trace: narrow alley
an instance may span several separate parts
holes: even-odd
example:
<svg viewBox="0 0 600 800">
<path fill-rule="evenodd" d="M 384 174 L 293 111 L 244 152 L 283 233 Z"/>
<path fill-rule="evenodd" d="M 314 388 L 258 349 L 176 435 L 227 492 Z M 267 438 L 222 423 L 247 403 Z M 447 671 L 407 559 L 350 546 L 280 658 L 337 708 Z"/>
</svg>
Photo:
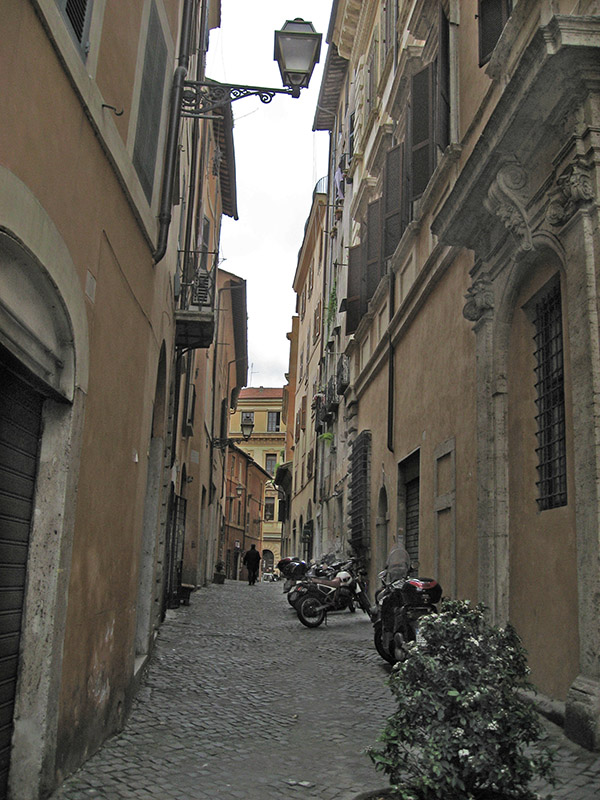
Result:
<svg viewBox="0 0 600 800">
<path fill-rule="evenodd" d="M 371 624 L 362 612 L 332 615 L 327 625 L 313 631 L 303 627 L 282 593 L 282 583 L 262 583 L 255 586 L 228 581 L 222 586 L 212 585 L 192 595 L 191 605 L 171 612 L 161 629 L 149 672 L 124 733 L 113 738 L 53 795 L 56 800 L 80 800 L 84 798 L 205 800 L 288 798 L 352 798 L 359 792 L 385 785 L 386 780 L 376 774 L 363 749 L 373 742 L 389 708 L 389 692 L 384 682 L 388 671 L 371 645 Z"/>
<path fill-rule="evenodd" d="M 386 716 L 391 712 L 391 698 L 385 682 L 389 669 L 373 649 L 369 619 L 359 612 L 332 615 L 326 625 L 312 631 L 303 627 L 286 601 L 279 583 L 262 583 L 255 586 L 228 581 L 222 586 L 212 585 L 192 595 L 191 605 L 171 612 L 161 628 L 154 657 L 124 732 L 114 737 L 53 795 L 53 800 L 153 800 L 234 800 L 304 799 L 349 800 L 387 785 L 384 777 L 375 772 L 363 750 L 375 740 Z M 549 735 L 559 748 L 557 767 L 559 783 L 552 797 L 594 800 L 600 791 L 600 757 L 568 743 L 556 727 L 548 724 Z M 551 787 L 536 785 L 541 797 L 546 797 Z"/>
</svg>

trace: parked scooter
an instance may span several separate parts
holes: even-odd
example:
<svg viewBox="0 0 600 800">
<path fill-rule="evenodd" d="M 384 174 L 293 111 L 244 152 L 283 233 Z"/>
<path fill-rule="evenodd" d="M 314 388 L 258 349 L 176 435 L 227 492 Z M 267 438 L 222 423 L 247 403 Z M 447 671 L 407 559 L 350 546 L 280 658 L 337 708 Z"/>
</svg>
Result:
<svg viewBox="0 0 600 800">
<path fill-rule="evenodd" d="M 347 609 L 354 613 L 356 604 L 367 614 L 370 610 L 370 603 L 365 589 L 364 576 L 356 574 L 353 561 L 348 561 L 333 579 L 315 579 L 309 582 L 303 582 L 299 588 L 301 596 L 295 607 L 300 622 L 307 627 L 314 628 L 322 624 L 329 612 Z"/>
<path fill-rule="evenodd" d="M 426 615 L 437 612 L 436 604 L 442 597 L 442 587 L 433 578 L 411 577 L 411 563 L 407 552 L 402 546 L 395 546 L 388 555 L 386 568 L 380 575 L 383 586 L 375 594 L 375 603 L 370 612 L 374 633 L 374 644 L 380 656 L 391 665 L 406 658 L 406 643 L 418 641 L 419 622 Z"/>
</svg>

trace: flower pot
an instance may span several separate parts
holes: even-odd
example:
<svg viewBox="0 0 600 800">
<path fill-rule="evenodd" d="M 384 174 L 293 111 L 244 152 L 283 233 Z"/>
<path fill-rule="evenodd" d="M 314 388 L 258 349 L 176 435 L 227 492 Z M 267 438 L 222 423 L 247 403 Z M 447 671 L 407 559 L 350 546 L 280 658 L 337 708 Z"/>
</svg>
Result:
<svg viewBox="0 0 600 800">
<path fill-rule="evenodd" d="M 225 574 L 223 573 L 214 573 L 213 578 L 213 583 L 218 584 L 224 584 L 225 580 Z"/>
</svg>

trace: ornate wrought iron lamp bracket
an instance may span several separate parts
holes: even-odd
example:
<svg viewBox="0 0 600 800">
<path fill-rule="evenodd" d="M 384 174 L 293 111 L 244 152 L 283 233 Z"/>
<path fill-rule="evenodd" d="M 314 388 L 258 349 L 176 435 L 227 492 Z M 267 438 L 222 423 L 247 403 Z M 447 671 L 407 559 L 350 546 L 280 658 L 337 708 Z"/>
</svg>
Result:
<svg viewBox="0 0 600 800">
<path fill-rule="evenodd" d="M 199 82 L 195 81 L 185 81 L 182 100 L 182 116 L 192 118 L 202 118 L 214 111 L 236 100 L 251 96 L 257 96 L 263 104 L 270 103 L 276 94 L 282 94 L 294 97 L 299 97 L 300 89 L 287 88 L 283 89 L 229 84 Z"/>
</svg>

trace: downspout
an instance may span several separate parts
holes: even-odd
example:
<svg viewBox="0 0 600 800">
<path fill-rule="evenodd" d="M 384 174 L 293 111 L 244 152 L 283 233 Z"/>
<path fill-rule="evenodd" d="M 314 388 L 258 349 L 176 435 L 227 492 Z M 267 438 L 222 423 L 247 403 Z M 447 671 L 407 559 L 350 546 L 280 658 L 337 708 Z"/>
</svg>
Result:
<svg viewBox="0 0 600 800">
<path fill-rule="evenodd" d="M 172 217 L 172 200 L 181 117 L 181 109 L 185 78 L 188 73 L 191 45 L 192 19 L 195 4 L 195 0 L 184 0 L 178 66 L 174 73 L 169 116 L 169 123 L 165 153 L 165 162 L 158 219 L 159 223 L 159 229 L 156 249 L 152 256 L 155 264 L 161 261 L 166 252 L 169 229 Z"/>
<path fill-rule="evenodd" d="M 390 452 L 394 453 L 394 408 L 395 386 L 395 349 L 392 340 L 391 335 L 389 335 L 388 346 L 388 392 L 387 415 L 387 447 Z"/>
</svg>

